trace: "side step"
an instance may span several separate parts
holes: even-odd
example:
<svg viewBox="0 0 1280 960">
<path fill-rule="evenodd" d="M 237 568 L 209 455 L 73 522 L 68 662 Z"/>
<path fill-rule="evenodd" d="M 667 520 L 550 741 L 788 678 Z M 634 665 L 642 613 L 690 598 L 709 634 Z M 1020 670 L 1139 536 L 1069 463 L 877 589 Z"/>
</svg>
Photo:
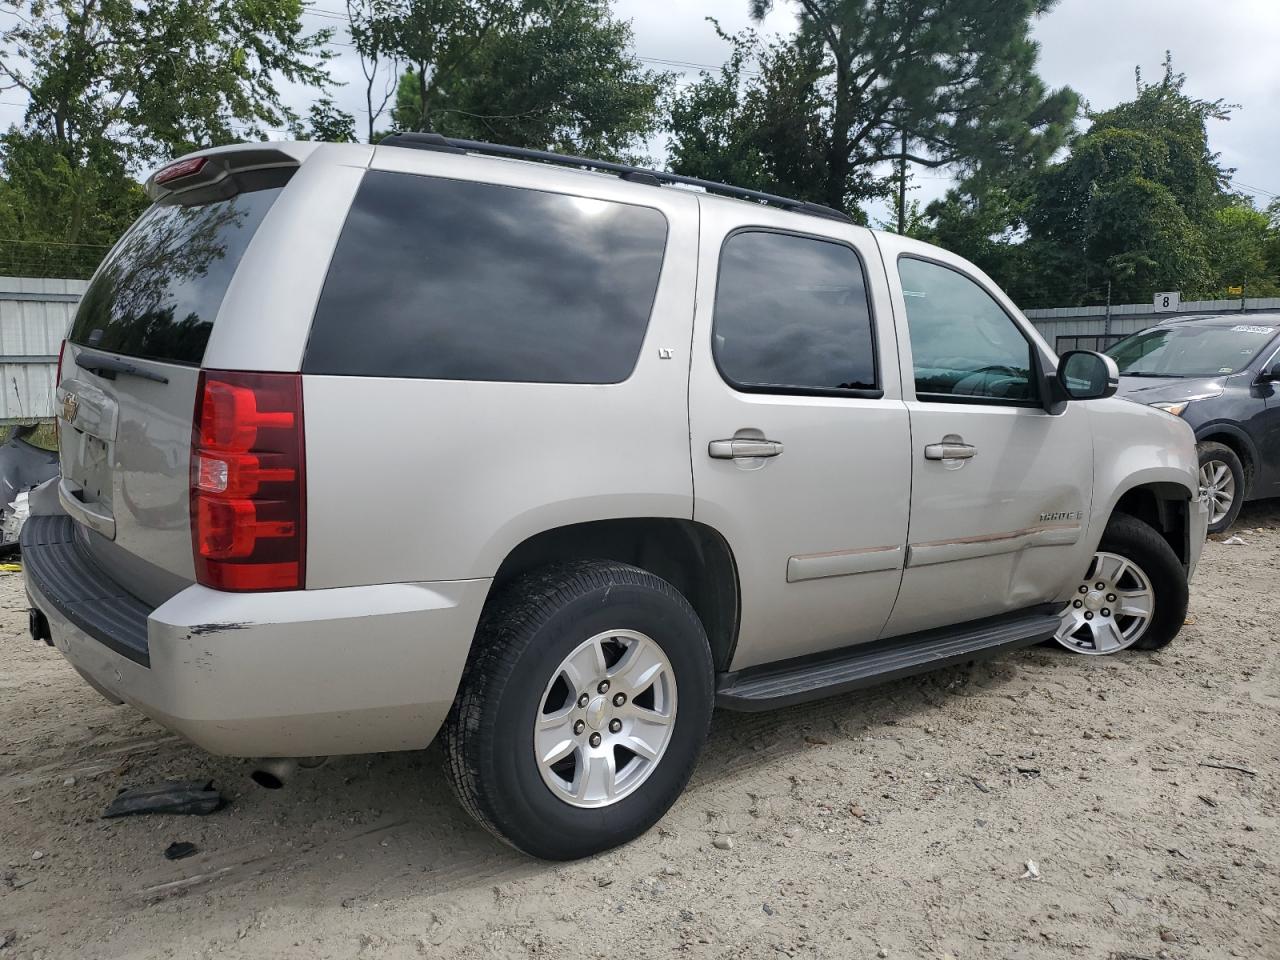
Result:
<svg viewBox="0 0 1280 960">
<path fill-rule="evenodd" d="M 965 661 L 981 659 L 1050 639 L 1060 623 L 1053 605 L 1044 605 L 1012 614 L 889 639 L 723 675 L 718 683 L 716 705 L 735 711 L 756 712 L 832 696 Z"/>
</svg>

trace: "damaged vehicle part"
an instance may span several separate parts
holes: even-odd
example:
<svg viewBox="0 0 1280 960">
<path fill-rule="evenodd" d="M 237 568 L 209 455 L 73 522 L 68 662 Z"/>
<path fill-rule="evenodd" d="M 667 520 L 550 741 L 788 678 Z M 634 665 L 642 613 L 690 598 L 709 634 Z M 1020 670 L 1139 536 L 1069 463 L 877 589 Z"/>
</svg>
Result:
<svg viewBox="0 0 1280 960">
<path fill-rule="evenodd" d="M 35 446 L 26 439 L 37 427 L 30 425 L 15 426 L 9 439 L 0 446 L 0 505 L 0 552 L 17 546 L 22 525 L 29 514 L 28 491 L 58 475 L 58 453 Z"/>
<path fill-rule="evenodd" d="M 112 801 L 103 814 L 104 819 L 138 814 L 157 813 L 203 815 L 210 814 L 226 806 L 227 801 L 213 786 L 212 781 L 196 781 L 192 782 L 170 782 L 148 787 L 122 790 Z"/>
</svg>

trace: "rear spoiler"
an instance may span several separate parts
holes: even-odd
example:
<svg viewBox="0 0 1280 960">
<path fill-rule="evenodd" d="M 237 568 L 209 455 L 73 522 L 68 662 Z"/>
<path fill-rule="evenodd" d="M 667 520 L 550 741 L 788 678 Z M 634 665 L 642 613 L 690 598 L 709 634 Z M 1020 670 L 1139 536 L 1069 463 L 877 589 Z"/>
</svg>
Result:
<svg viewBox="0 0 1280 960">
<path fill-rule="evenodd" d="M 249 171 L 298 167 L 315 149 L 323 145 L 315 142 L 287 142 L 264 144 L 242 144 L 208 149 L 185 155 L 165 165 L 150 176 L 144 186 L 147 196 L 154 201 L 190 190 L 213 187 L 241 173 Z"/>
</svg>

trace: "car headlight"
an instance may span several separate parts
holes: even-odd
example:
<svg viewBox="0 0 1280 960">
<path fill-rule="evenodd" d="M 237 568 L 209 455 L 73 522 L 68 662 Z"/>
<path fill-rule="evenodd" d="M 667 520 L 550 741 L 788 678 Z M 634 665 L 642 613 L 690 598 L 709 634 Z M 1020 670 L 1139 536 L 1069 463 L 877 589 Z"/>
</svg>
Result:
<svg viewBox="0 0 1280 960">
<path fill-rule="evenodd" d="M 1192 400 L 1185 400 L 1177 402 L 1160 402 L 1152 403 L 1151 406 L 1165 411 L 1175 416 L 1181 416 Z"/>
</svg>

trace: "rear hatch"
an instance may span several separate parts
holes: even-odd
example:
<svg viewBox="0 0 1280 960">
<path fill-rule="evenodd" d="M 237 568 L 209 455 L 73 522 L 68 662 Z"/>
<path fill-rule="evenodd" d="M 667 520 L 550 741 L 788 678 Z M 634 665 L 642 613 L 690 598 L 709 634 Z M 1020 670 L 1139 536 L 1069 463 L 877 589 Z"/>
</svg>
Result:
<svg viewBox="0 0 1280 960">
<path fill-rule="evenodd" d="M 61 360 L 58 399 L 61 470 L 60 501 L 79 525 L 88 548 L 119 583 L 143 600 L 158 605 L 195 579 L 190 518 L 190 460 L 193 418 L 202 360 L 227 289 L 253 237 L 292 174 L 292 167 L 240 169 L 223 157 L 195 169 L 150 207 L 122 238 L 96 273 L 79 307 Z"/>
</svg>

